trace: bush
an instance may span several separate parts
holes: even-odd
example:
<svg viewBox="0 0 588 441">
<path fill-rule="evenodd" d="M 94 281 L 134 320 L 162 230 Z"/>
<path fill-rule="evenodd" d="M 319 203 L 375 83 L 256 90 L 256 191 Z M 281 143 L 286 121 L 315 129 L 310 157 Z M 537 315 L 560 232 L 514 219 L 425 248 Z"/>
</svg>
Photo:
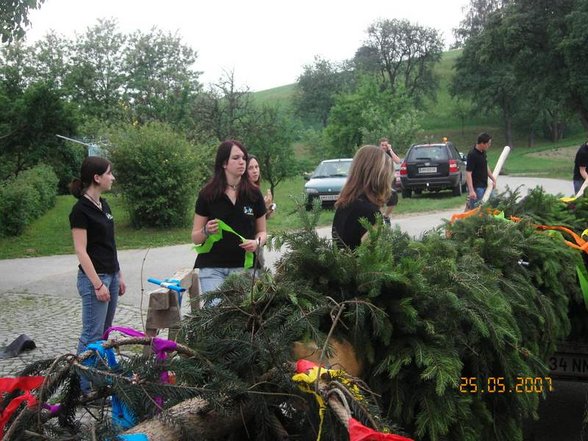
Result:
<svg viewBox="0 0 588 441">
<path fill-rule="evenodd" d="M 22 172 L 17 178 L 4 182 L 0 188 L 0 236 L 17 236 L 23 233 L 26 226 L 55 205 L 58 179 L 52 168 L 46 165 L 40 165 Z"/>
<path fill-rule="evenodd" d="M 205 161 L 199 160 L 194 147 L 189 142 L 166 125 L 158 123 L 152 123 L 145 126 L 121 130 L 112 137 L 113 146 L 110 150 L 115 176 L 120 185 L 130 216 L 131 223 L 135 228 L 148 227 L 156 227 L 161 228 L 186 226 L 190 220 L 191 207 L 195 200 L 196 192 L 203 177 L 207 177 Z"/>
</svg>

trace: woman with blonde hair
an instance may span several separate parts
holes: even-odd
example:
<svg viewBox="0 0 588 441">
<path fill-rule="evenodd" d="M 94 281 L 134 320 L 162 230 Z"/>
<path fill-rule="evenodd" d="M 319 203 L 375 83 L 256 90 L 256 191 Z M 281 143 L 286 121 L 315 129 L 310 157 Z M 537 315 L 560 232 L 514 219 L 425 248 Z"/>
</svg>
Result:
<svg viewBox="0 0 588 441">
<path fill-rule="evenodd" d="M 366 236 L 366 229 L 359 223 L 360 219 L 365 218 L 374 225 L 381 208 L 390 197 L 394 172 L 394 167 L 391 158 L 377 146 L 367 145 L 360 148 L 355 155 L 349 171 L 347 180 L 335 205 L 336 211 L 333 221 L 332 230 L 332 236 L 339 247 L 348 247 L 355 250 Z"/>
</svg>

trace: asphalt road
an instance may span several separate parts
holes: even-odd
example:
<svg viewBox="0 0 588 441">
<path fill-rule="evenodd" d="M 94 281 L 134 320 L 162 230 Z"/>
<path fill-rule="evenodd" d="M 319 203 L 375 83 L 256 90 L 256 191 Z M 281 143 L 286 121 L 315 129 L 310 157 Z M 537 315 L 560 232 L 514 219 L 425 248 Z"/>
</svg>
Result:
<svg viewBox="0 0 588 441">
<path fill-rule="evenodd" d="M 43 355 L 50 356 L 73 350 L 79 331 L 79 298 L 75 284 L 77 265 L 76 255 L 0 260 L 0 300 L 4 305 L 0 310 L 0 346 L 8 343 L 22 332 L 34 336 Z M 192 268 L 196 255 L 190 244 L 144 250 L 124 250 L 119 252 L 119 257 L 128 287 L 128 293 L 120 299 L 121 306 L 116 318 L 121 324 L 138 326 L 147 309 L 147 293 L 156 287 L 146 282 L 148 277 L 163 278 L 169 277 L 178 270 Z M 540 418 L 537 422 L 528 422 L 528 439 L 534 441 L 571 441 L 588 439 L 588 430 L 581 424 L 587 410 L 588 383 L 566 382 L 555 382 L 555 389 L 541 405 Z M 571 196 L 573 187 L 571 181 L 547 179 L 500 176 L 498 182 L 498 190 L 521 187 L 522 194 L 538 185 L 550 193 Z M 456 210 L 452 210 L 395 218 L 392 223 L 415 238 L 440 225 L 444 219 L 449 219 Z M 14 372 L 18 366 L 35 358 L 35 350 L 19 359 L 0 361 L 0 376 Z M 271 267 L 279 257 L 279 252 L 268 252 L 265 257 L 267 265 Z M 14 299 L 26 299 L 28 306 L 26 310 L 14 303 Z M 330 226 L 318 229 L 321 235 L 330 237 Z"/>
</svg>

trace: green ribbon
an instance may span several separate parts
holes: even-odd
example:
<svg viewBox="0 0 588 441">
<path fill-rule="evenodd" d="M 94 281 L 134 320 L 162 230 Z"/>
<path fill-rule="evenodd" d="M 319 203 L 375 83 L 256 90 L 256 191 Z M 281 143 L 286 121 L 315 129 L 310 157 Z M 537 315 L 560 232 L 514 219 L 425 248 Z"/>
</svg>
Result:
<svg viewBox="0 0 588 441">
<path fill-rule="evenodd" d="M 588 310 L 588 279 L 587 277 L 581 269 L 580 266 L 576 266 L 577 273 L 580 283 L 580 285 L 583 296 L 586 309 Z"/>
<path fill-rule="evenodd" d="M 219 241 L 223 238 L 223 231 L 234 234 L 239 237 L 242 242 L 248 240 L 239 234 L 231 227 L 221 220 L 219 218 L 218 223 L 219 229 L 216 233 L 209 235 L 205 241 L 201 244 L 195 245 L 194 250 L 199 254 L 204 254 L 210 252 L 214 244 Z M 254 259 L 254 253 L 249 251 L 245 251 L 244 268 L 248 269 L 253 267 Z"/>
</svg>

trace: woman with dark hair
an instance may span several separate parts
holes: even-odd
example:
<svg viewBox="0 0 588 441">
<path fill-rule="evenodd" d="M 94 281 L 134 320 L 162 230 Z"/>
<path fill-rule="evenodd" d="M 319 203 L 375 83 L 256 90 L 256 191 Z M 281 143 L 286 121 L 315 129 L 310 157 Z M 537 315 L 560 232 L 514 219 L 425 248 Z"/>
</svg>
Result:
<svg viewBox="0 0 588 441">
<path fill-rule="evenodd" d="M 194 267 L 199 268 L 200 291 L 206 293 L 217 289 L 230 273 L 245 271 L 249 266 L 247 255 L 255 252 L 266 243 L 266 210 L 264 200 L 259 188 L 246 177 L 247 151 L 242 144 L 234 140 L 226 140 L 219 145 L 216 156 L 213 176 L 199 193 L 196 203 L 192 234 L 192 241 L 197 245 L 203 244 L 200 248 Z"/>
<path fill-rule="evenodd" d="M 256 156 L 249 154 L 247 164 L 247 175 L 250 181 L 254 183 L 261 191 L 261 180 L 262 180 L 259 162 Z M 273 202 L 273 196 L 269 188 L 264 196 L 264 200 L 266 208 L 266 218 L 268 220 L 273 213 L 275 209 L 275 205 Z"/>
<path fill-rule="evenodd" d="M 392 159 L 381 148 L 371 145 L 367 145 L 360 148 L 355 155 L 350 168 L 348 177 L 339 197 L 335 204 L 336 210 L 333 221 L 332 230 L 332 237 L 340 248 L 347 247 L 354 249 L 359 246 L 366 236 L 366 230 L 360 223 L 360 219 L 365 218 L 372 226 L 376 221 L 376 216 L 380 213 L 380 209 L 389 199 L 392 187 L 393 173 Z"/>
<path fill-rule="evenodd" d="M 79 178 L 74 179 L 70 185 L 71 192 L 78 200 L 72 209 L 69 217 L 75 251 L 79 261 L 79 269 L 77 277 L 77 287 L 82 300 L 82 330 L 79 340 L 78 353 L 85 351 L 88 344 L 101 340 L 103 334 L 112 324 L 119 296 L 125 294 L 126 286 L 120 272 L 114 233 L 114 221 L 108 202 L 101 197 L 102 193 L 110 190 L 115 179 L 110 162 L 102 157 L 90 156 L 83 161 Z M 88 393 L 90 388 L 88 381 L 82 380 L 82 392 Z"/>
</svg>

